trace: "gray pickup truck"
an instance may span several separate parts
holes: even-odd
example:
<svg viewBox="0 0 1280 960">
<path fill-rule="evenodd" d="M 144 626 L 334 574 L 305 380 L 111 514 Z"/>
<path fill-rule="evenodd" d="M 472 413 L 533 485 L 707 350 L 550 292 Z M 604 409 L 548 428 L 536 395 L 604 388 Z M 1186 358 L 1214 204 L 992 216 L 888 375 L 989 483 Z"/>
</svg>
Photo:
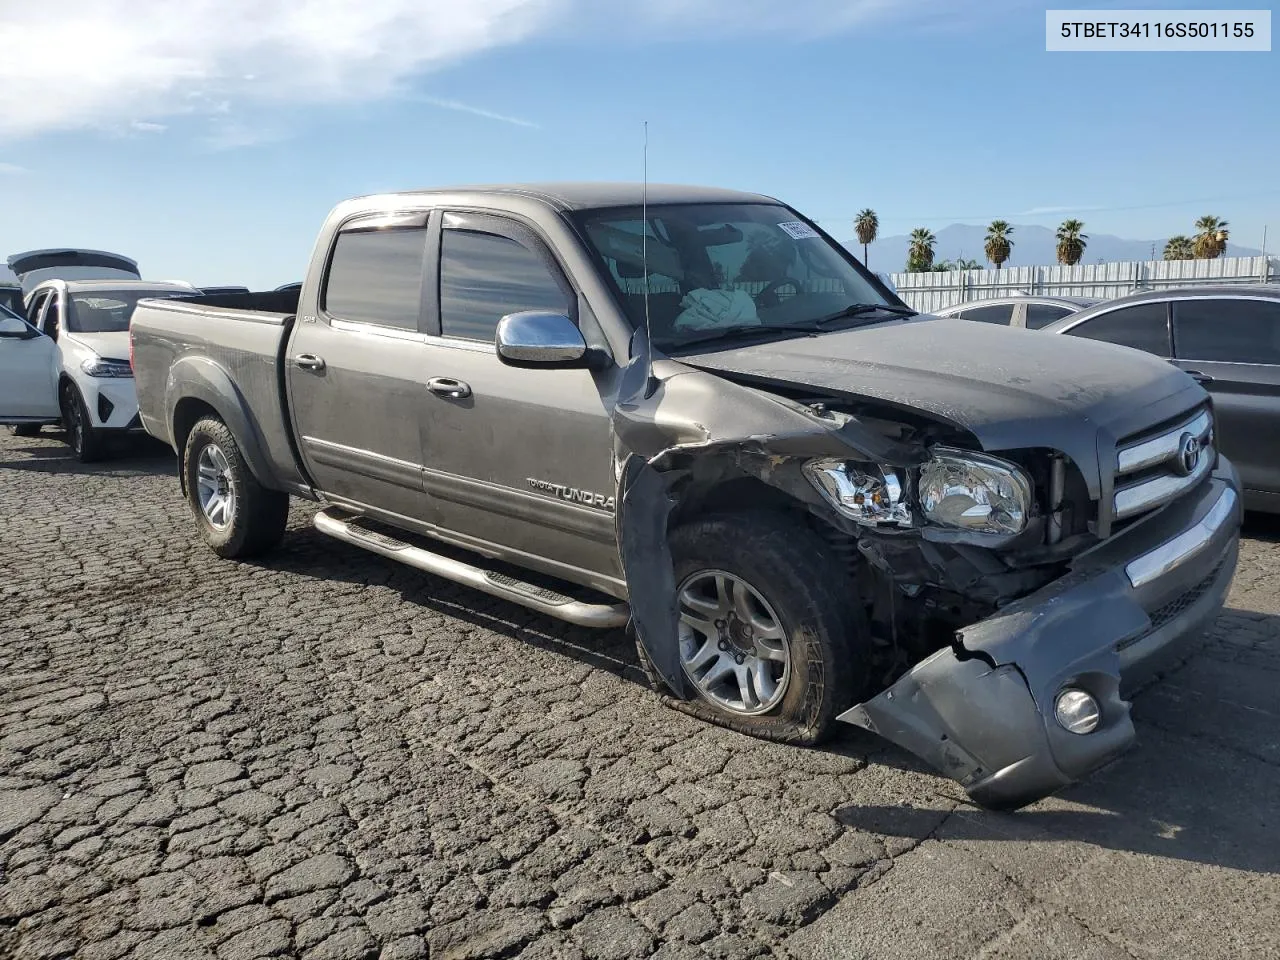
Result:
<svg viewBox="0 0 1280 960">
<path fill-rule="evenodd" d="M 143 426 L 179 453 L 181 483 L 202 537 L 224 558 L 260 554 L 282 539 L 290 494 L 321 502 L 314 526 L 341 541 L 580 625 L 633 628 L 651 682 L 674 707 L 757 737 L 801 745 L 817 743 L 841 720 L 876 732 L 924 758 L 984 805 L 1011 808 L 1036 800 L 1108 763 L 1134 741 L 1127 693 L 1174 658 L 1218 612 L 1236 566 L 1241 511 L 1236 473 L 1215 450 L 1212 402 L 1198 384 L 1168 363 L 1127 348 L 916 314 L 808 218 L 770 197 L 713 189 L 625 183 L 428 190 L 344 201 L 323 226 L 302 289 L 142 302 L 132 319 L 132 354 Z"/>
</svg>

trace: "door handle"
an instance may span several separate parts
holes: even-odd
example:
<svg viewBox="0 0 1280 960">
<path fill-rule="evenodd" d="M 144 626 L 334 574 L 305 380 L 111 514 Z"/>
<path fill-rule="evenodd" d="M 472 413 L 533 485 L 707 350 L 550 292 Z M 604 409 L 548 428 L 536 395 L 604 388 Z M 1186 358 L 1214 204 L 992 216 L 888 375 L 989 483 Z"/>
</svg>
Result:
<svg viewBox="0 0 1280 960">
<path fill-rule="evenodd" d="M 437 395 L 452 399 L 463 399 L 471 396 L 472 391 L 467 383 L 452 378 L 442 377 L 436 377 L 427 381 L 427 388 Z"/>
<path fill-rule="evenodd" d="M 293 359 L 296 366 L 302 369 L 317 371 L 321 371 L 325 369 L 325 363 L 324 359 L 313 354 L 298 354 Z"/>
<path fill-rule="evenodd" d="M 1214 382 L 1214 378 L 1211 376 L 1196 370 L 1184 370 L 1183 372 L 1201 384 L 1209 384 Z"/>
</svg>

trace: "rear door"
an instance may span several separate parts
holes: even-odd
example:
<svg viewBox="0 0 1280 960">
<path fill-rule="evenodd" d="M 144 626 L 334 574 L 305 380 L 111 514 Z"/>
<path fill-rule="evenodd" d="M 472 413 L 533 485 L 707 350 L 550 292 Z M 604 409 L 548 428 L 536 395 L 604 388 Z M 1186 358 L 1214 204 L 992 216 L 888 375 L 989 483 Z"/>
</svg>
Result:
<svg viewBox="0 0 1280 960">
<path fill-rule="evenodd" d="M 1010 303 L 989 305 L 976 305 L 965 309 L 960 314 L 964 319 L 1001 325 L 1010 325 L 1013 320 L 1015 309 L 1021 305 Z"/>
<path fill-rule="evenodd" d="M 54 356 L 57 345 L 21 318 L 4 308 L 0 308 L 0 422 L 17 422 L 58 418 Z"/>
<path fill-rule="evenodd" d="M 348 220 L 337 233 L 322 274 L 317 314 L 298 317 L 285 356 L 285 376 L 294 428 L 303 462 L 318 487 L 329 499 L 352 506 L 372 508 L 417 521 L 430 521 L 430 511 L 423 485 L 422 450 L 419 423 L 427 367 L 421 324 L 424 289 L 434 286 L 434 272 L 427 267 L 428 212 L 413 211 L 392 215 L 381 214 Z"/>
<path fill-rule="evenodd" d="M 1238 467 L 1243 485 L 1250 490 L 1280 493 L 1280 299 L 1242 297 L 1189 298 L 1173 303 L 1175 364 L 1197 377 L 1213 396 L 1220 450 Z"/>
<path fill-rule="evenodd" d="M 423 399 L 426 482 L 444 527 L 463 540 L 481 547 L 488 544 L 551 562 L 548 568 L 568 567 L 613 577 L 619 576 L 614 519 L 611 425 L 609 414 L 591 373 L 584 369 L 530 369 L 507 366 L 496 355 L 495 330 L 505 314 L 528 310 L 552 310 L 577 319 L 579 298 L 549 248 L 526 227 L 498 216 L 445 212 L 440 233 L 438 316 L 433 318 L 440 335 L 429 337 L 428 390 Z"/>
<path fill-rule="evenodd" d="M 1141 350 L 1167 359 L 1172 357 L 1170 335 L 1169 306 L 1168 301 L 1152 301 L 1123 306 L 1088 318 L 1062 331 L 1064 335 L 1080 336 Z"/>
<path fill-rule="evenodd" d="M 1024 307 L 1025 312 L 1022 324 L 1026 329 L 1038 330 L 1071 314 L 1073 309 L 1059 304 L 1041 303 L 1026 303 Z"/>
</svg>

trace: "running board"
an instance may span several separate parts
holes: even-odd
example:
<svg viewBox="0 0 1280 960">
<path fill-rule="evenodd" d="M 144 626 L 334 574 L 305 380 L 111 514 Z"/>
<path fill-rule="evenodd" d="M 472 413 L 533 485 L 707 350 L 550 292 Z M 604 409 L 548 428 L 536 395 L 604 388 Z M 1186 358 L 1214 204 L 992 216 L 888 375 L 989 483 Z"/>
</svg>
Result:
<svg viewBox="0 0 1280 960">
<path fill-rule="evenodd" d="M 358 525 L 355 518 L 345 519 L 328 510 L 321 510 L 314 517 L 314 526 L 319 532 L 396 561 L 577 625 L 598 628 L 613 628 L 625 625 L 629 618 L 629 609 L 624 603 L 606 604 L 588 603 L 512 577 L 440 555 Z"/>
</svg>

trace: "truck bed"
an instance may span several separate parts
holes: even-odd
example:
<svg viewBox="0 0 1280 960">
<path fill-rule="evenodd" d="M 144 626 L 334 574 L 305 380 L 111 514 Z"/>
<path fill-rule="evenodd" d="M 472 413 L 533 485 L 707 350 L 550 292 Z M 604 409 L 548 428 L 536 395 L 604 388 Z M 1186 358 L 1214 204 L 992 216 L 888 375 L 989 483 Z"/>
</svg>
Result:
<svg viewBox="0 0 1280 960">
<path fill-rule="evenodd" d="M 261 482 L 268 487 L 306 495 L 309 491 L 298 462 L 291 434 L 283 374 L 284 355 L 297 306 L 297 293 L 273 291 L 140 300 L 131 322 L 132 358 L 142 424 L 148 433 L 168 443 L 181 456 L 187 430 L 200 417 L 212 411 L 222 418 L 242 440 L 243 451 Z M 177 400 L 177 388 L 181 388 L 183 399 Z"/>
</svg>

